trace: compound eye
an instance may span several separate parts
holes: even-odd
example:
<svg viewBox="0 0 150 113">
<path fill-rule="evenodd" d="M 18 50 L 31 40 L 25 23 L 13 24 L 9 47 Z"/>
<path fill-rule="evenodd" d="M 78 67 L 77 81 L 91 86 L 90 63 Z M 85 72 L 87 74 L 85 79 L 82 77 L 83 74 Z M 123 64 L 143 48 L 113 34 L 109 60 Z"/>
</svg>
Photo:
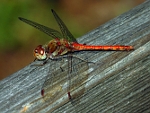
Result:
<svg viewBox="0 0 150 113">
<path fill-rule="evenodd" d="M 44 50 L 42 48 L 40 51 L 41 56 L 42 55 L 44 54 Z"/>
<path fill-rule="evenodd" d="M 43 49 L 42 45 L 40 45 L 36 47 L 34 51 L 34 53 L 43 54 L 44 53 L 44 49 Z"/>
<path fill-rule="evenodd" d="M 38 50 L 36 48 L 34 52 L 37 53 L 38 53 Z"/>
</svg>

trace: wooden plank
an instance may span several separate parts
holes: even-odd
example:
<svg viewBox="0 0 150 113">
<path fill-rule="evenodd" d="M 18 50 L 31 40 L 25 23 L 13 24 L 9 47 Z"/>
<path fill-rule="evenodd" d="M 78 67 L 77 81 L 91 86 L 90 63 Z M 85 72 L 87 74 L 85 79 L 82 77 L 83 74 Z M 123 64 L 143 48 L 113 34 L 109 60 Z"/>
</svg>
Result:
<svg viewBox="0 0 150 113">
<path fill-rule="evenodd" d="M 118 51 L 120 52 L 112 51 L 100 51 L 90 52 L 90 51 L 75 53 L 77 55 L 82 58 L 86 56 L 87 60 L 92 62 L 96 62 L 96 64 L 88 63 L 88 69 L 84 62 L 73 62 L 79 69 L 77 72 L 70 74 L 73 77 L 71 83 L 77 86 L 71 88 L 71 94 L 73 98 L 72 101 L 68 99 L 66 88 L 67 80 L 67 62 L 63 60 L 63 66 L 61 60 L 58 64 L 54 61 L 49 60 L 49 63 L 41 67 L 32 65 L 40 62 L 34 62 L 27 66 L 21 70 L 13 74 L 0 82 L 0 111 L 4 113 L 15 113 L 19 112 L 21 113 L 26 112 L 26 113 L 61 112 L 71 112 L 75 113 L 82 112 L 119 112 L 123 113 L 140 112 L 150 112 L 150 68 L 150 6 L 150 1 L 147 1 L 142 4 L 123 14 L 118 17 L 111 20 L 103 25 L 81 37 L 78 40 L 79 42 L 89 44 L 102 44 L 100 45 L 109 44 L 115 44 L 130 45 L 134 46 L 135 50 L 126 52 Z M 52 79 L 54 83 L 54 87 L 48 87 L 48 92 L 44 98 L 41 97 L 40 91 L 43 83 L 47 74 L 51 80 Z M 60 64 L 63 69 L 63 73 L 60 68 Z"/>
</svg>

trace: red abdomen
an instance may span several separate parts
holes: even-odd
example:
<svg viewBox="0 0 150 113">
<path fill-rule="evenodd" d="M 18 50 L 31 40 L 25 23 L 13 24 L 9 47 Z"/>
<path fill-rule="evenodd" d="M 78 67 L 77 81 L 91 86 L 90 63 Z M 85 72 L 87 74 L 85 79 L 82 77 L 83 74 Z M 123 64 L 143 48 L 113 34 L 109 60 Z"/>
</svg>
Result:
<svg viewBox="0 0 150 113">
<path fill-rule="evenodd" d="M 76 50 L 129 50 L 127 51 L 132 50 L 133 50 L 133 47 L 132 46 L 118 45 L 87 45 L 76 43 L 72 43 L 73 48 Z"/>
</svg>

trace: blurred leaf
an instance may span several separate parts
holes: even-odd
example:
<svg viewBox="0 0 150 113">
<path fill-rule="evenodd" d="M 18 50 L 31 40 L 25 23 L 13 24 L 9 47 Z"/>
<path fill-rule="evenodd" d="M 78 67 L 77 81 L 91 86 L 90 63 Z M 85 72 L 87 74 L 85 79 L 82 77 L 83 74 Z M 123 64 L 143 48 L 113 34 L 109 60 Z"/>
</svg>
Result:
<svg viewBox="0 0 150 113">
<path fill-rule="evenodd" d="M 19 44 L 18 40 L 17 39 L 14 34 L 15 34 L 14 31 L 14 24 L 17 19 L 18 15 L 19 14 L 24 11 L 28 11 L 27 10 L 26 4 L 22 4 L 18 2 L 16 3 L 12 1 L 13 2 L 8 1 L 10 2 L 6 1 L 8 2 L 2 2 L 0 5 L 0 17 L 1 15 L 0 20 L 0 50 L 4 49 L 5 50 L 10 49 L 10 46 L 12 49 L 15 45 Z"/>
</svg>

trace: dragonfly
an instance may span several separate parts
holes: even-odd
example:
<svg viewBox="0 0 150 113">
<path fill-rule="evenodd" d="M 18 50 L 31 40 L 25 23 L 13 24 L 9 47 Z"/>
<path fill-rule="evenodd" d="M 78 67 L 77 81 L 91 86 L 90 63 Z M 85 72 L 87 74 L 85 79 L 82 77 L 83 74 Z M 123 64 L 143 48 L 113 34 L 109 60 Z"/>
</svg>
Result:
<svg viewBox="0 0 150 113">
<path fill-rule="evenodd" d="M 18 18 L 22 21 L 36 28 L 45 33 L 53 38 L 54 39 L 50 40 L 48 44 L 43 45 L 39 45 L 35 48 L 33 53 L 35 58 L 35 60 L 43 61 L 43 64 L 48 63 L 46 62 L 50 59 L 53 60 L 65 55 L 69 53 L 72 53 L 78 51 L 83 51 L 88 50 L 92 51 L 92 50 L 96 51 L 105 50 L 124 51 L 126 51 L 133 50 L 133 46 L 123 45 L 90 45 L 78 43 L 77 41 L 68 29 L 64 23 L 53 9 L 51 9 L 52 13 L 53 14 L 55 19 L 59 26 L 61 31 L 61 33 L 56 30 L 50 28 L 40 24 L 24 18 L 20 17 Z M 41 95 L 44 96 L 44 88 L 42 88 L 41 91 Z M 69 90 L 68 93 L 68 98 L 71 99 L 71 95 Z M 75 57 L 77 56 L 73 56 L 71 57 Z M 81 60 L 83 60 L 82 57 Z"/>
</svg>

